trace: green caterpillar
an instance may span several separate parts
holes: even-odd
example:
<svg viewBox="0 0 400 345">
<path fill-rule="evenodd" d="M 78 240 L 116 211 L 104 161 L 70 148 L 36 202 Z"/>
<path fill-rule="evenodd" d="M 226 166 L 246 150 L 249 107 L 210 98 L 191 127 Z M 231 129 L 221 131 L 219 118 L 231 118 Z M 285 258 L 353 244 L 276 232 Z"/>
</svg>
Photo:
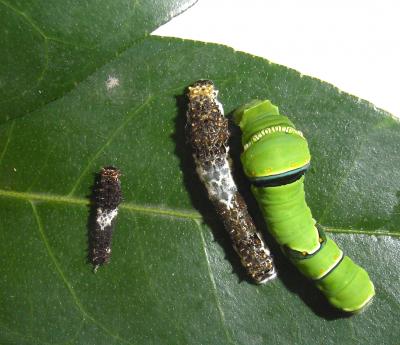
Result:
<svg viewBox="0 0 400 345">
<path fill-rule="evenodd" d="M 280 115 L 278 108 L 269 101 L 252 101 L 238 109 L 234 114 L 234 121 L 241 127 L 243 150 L 241 159 L 245 173 L 252 183 L 252 191 L 261 208 L 270 231 L 277 241 L 282 247 L 285 254 L 305 276 L 315 281 L 316 286 L 320 289 L 334 307 L 347 312 L 355 312 L 361 309 L 371 300 L 375 293 L 374 286 L 365 270 L 353 262 L 349 257 L 345 256 L 333 240 L 327 237 L 313 218 L 310 210 L 305 201 L 304 184 L 304 174 L 309 166 L 311 158 L 307 142 L 303 135 L 286 116 Z"/>
</svg>

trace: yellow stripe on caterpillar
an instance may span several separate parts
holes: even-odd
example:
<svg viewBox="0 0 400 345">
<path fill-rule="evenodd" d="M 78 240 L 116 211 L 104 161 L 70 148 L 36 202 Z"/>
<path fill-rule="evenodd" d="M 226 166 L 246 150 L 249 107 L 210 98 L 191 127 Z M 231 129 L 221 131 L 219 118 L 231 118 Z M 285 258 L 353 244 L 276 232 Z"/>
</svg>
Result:
<svg viewBox="0 0 400 345">
<path fill-rule="evenodd" d="M 257 133 L 252 136 L 248 142 L 244 146 L 244 151 L 245 151 L 252 145 L 260 140 L 267 135 L 274 133 L 279 133 L 296 134 L 304 138 L 304 136 L 302 132 L 291 127 L 285 126 L 271 126 L 273 127 L 266 128 Z"/>
</svg>

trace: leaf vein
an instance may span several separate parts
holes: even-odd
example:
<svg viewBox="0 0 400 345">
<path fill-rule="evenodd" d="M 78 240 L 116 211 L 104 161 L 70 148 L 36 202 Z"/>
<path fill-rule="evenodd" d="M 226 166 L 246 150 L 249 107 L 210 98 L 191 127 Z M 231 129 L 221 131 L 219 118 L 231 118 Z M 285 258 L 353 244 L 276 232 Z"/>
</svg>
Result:
<svg viewBox="0 0 400 345">
<path fill-rule="evenodd" d="M 2 161 L 5 155 L 8 148 L 15 125 L 15 118 L 12 122 L 12 123 L 8 132 L 7 140 L 0 156 L 0 167 L 2 163 Z"/>
<path fill-rule="evenodd" d="M 49 48 L 48 41 L 49 40 L 45 39 L 44 44 L 44 51 L 45 57 L 44 55 L 45 62 L 40 75 L 37 81 L 36 86 L 39 86 L 42 80 L 43 80 L 48 69 L 49 63 Z"/>
<path fill-rule="evenodd" d="M 221 324 L 228 342 L 232 344 L 235 344 L 230 334 L 226 324 L 227 324 L 224 312 L 221 305 L 217 292 L 217 288 L 213 273 L 211 269 L 210 261 L 206 243 L 202 229 L 199 222 L 195 220 L 196 227 L 198 228 L 202 243 L 202 245 L 207 265 L 208 275 L 212 286 L 212 290 L 219 315 Z"/>
<path fill-rule="evenodd" d="M 127 340 L 122 338 L 118 335 L 113 333 L 101 323 L 94 318 L 91 314 L 89 314 L 83 306 L 70 282 L 68 280 L 55 256 L 45 233 L 43 225 L 35 204 L 34 202 L 30 201 L 30 206 L 31 204 L 33 214 L 37 224 L 37 228 L 42 241 L 43 242 L 50 259 L 52 262 L 57 272 L 70 294 L 77 308 L 81 313 L 84 319 L 88 319 L 101 329 L 107 334 L 113 338 L 128 344 L 132 344 Z"/>
<path fill-rule="evenodd" d="M 110 135 L 107 140 L 98 150 L 88 162 L 86 166 L 76 180 L 71 190 L 67 195 L 68 198 L 73 195 L 82 179 L 88 171 L 94 162 L 101 154 L 111 143 L 120 131 L 123 130 L 128 123 L 148 105 L 152 98 L 151 94 L 142 104 L 134 109 L 131 114 L 130 114 L 122 121 L 121 125 L 116 128 Z"/>
<path fill-rule="evenodd" d="M 46 35 L 42 29 L 25 13 L 21 11 L 7 2 L 3 0 L 0 0 L 0 3 L 4 5 L 4 6 L 8 8 L 16 14 L 24 19 L 34 30 L 38 32 L 41 37 L 45 40 L 47 40 L 47 36 Z"/>
<path fill-rule="evenodd" d="M 400 232 L 396 231 L 384 230 L 367 230 L 361 229 L 341 228 L 323 225 L 324 231 L 331 233 L 354 234 L 364 235 L 377 236 L 383 236 L 400 237 Z"/>
<path fill-rule="evenodd" d="M 61 195 L 47 194 L 33 193 L 9 191 L 0 189 L 0 197 L 12 198 L 17 199 L 34 202 L 34 201 L 56 203 L 63 203 L 67 204 L 88 206 L 90 202 L 88 199 L 83 198 L 60 196 Z M 160 216 L 166 216 L 184 219 L 198 220 L 202 219 L 201 215 L 197 212 L 186 210 L 164 208 L 159 206 L 141 205 L 133 203 L 122 203 L 119 209 L 122 209 Z"/>
</svg>

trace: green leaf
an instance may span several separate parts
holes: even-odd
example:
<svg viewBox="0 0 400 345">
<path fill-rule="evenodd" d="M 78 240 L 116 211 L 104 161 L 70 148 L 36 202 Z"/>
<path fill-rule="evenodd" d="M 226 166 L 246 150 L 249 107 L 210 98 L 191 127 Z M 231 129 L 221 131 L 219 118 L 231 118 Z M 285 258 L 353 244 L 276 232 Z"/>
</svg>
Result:
<svg viewBox="0 0 400 345">
<path fill-rule="evenodd" d="M 64 95 L 97 69 L 131 46 L 138 40 L 142 39 L 159 26 L 192 5 L 197 0 L 164 0 L 160 1 L 122 0 L 86 0 L 82 1 L 66 0 L 51 4 L 44 0 L 20 0 L 14 1 L 0 0 L 0 20 L 1 26 L 0 45 L 2 49 L 0 56 L 0 122 L 15 117 L 24 115 Z"/>
<path fill-rule="evenodd" d="M 40 106 L 33 113 L 0 124 L 0 250 L 2 261 L 0 268 L 1 313 L 0 318 L 0 343 L 9 344 L 304 344 L 392 344 L 398 340 L 398 329 L 389 326 L 388 320 L 396 320 L 400 310 L 399 287 L 400 185 L 400 123 L 386 113 L 319 80 L 301 76 L 298 72 L 222 46 L 167 38 L 145 37 L 88 76 L 56 101 Z M 190 149 L 184 138 L 185 112 L 184 88 L 199 78 L 209 78 L 215 81 L 227 114 L 252 98 L 268 98 L 293 120 L 308 138 L 312 155 L 312 168 L 306 178 L 307 199 L 315 217 L 346 252 L 369 272 L 377 291 L 375 301 L 362 313 L 345 319 L 330 309 L 321 294 L 287 262 L 271 239 L 267 237 L 277 261 L 280 278 L 265 286 L 256 286 L 247 281 L 239 262 L 195 172 Z M 94 274 L 86 260 L 89 207 L 88 200 L 95 173 L 104 165 L 115 165 L 123 171 L 122 184 L 124 197 L 114 234 L 112 262 Z M 239 184 L 263 233 L 267 233 L 240 169 L 239 132 L 234 130 L 231 150 Z M 107 82 L 110 76 L 119 80 L 113 87 Z"/>
</svg>

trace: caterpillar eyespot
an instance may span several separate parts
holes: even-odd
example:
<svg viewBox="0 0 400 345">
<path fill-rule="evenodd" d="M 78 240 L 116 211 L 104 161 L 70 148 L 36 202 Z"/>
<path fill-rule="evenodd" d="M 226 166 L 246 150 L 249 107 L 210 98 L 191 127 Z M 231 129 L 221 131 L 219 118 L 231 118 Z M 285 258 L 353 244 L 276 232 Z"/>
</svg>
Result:
<svg viewBox="0 0 400 345">
<path fill-rule="evenodd" d="M 252 183 L 252 191 L 258 202 L 270 231 L 282 248 L 284 253 L 305 276 L 315 281 L 316 286 L 321 290 L 331 304 L 337 308 L 347 312 L 356 312 L 362 309 L 373 297 L 375 293 L 374 286 L 365 270 L 356 264 L 342 252 L 333 240 L 326 236 L 313 218 L 310 210 L 305 201 L 304 184 L 304 175 L 309 166 L 311 158 L 306 139 L 295 127 L 287 117 L 279 114 L 278 108 L 269 101 L 254 101 L 243 106 L 234 113 L 234 120 L 240 127 L 242 131 L 242 143 L 245 148 L 242 154 L 241 159 L 245 173 Z"/>
<path fill-rule="evenodd" d="M 91 229 L 89 254 L 91 262 L 94 267 L 94 272 L 96 272 L 100 265 L 109 263 L 111 256 L 111 245 L 115 222 L 118 212 L 118 207 L 122 199 L 120 179 L 121 173 L 116 167 L 108 166 L 101 169 L 100 173 L 96 182 L 94 192 L 95 220 L 93 229 Z"/>
<path fill-rule="evenodd" d="M 230 166 L 228 162 L 228 154 L 229 148 L 227 144 L 230 134 L 228 128 L 228 121 L 223 115 L 223 107 L 217 99 L 218 92 L 210 80 L 199 80 L 188 88 L 188 97 L 189 101 L 187 113 L 187 138 L 193 149 L 193 155 L 198 175 L 208 192 L 209 197 L 213 204 L 231 238 L 235 250 L 239 256 L 244 267 L 255 282 L 261 284 L 273 279 L 276 275 L 275 268 L 269 250 L 265 245 L 260 233 L 256 229 L 254 224 L 248 212 L 247 207 L 242 197 L 238 192 L 236 185 L 232 177 Z"/>
</svg>

